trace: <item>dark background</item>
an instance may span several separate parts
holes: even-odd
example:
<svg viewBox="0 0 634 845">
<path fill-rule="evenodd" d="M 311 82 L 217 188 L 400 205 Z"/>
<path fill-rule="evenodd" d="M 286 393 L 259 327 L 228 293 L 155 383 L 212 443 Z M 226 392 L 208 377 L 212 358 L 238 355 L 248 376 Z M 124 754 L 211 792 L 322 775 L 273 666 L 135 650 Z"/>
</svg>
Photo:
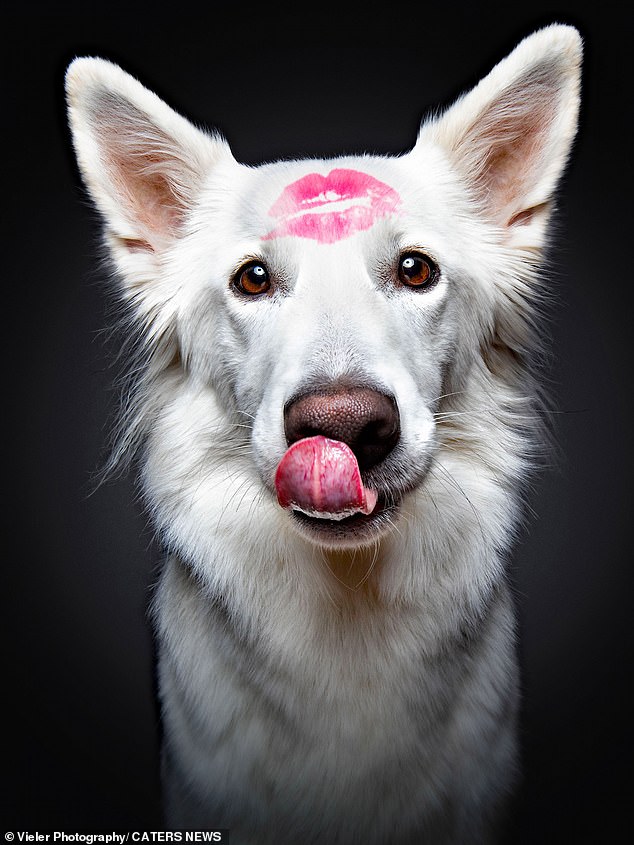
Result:
<svg viewBox="0 0 634 845">
<path fill-rule="evenodd" d="M 82 190 L 69 147 L 62 96 L 64 66 L 76 55 L 95 54 L 117 61 L 193 120 L 224 131 L 238 160 L 254 163 L 279 157 L 364 151 L 395 153 L 411 147 L 424 108 L 448 101 L 474 83 L 522 37 L 547 22 L 562 21 L 578 25 L 587 44 L 581 133 L 561 191 L 558 241 L 553 253 L 552 361 L 550 383 L 561 455 L 556 466 L 538 478 L 529 502 L 534 513 L 511 564 L 520 617 L 524 696 L 524 782 L 513 817 L 509 843 L 632 841 L 631 722 L 630 402 L 632 195 L 632 19 L 628 4 L 601 3 L 584 13 L 574 5 L 485 5 L 368 3 L 355 14 L 342 4 L 314 7 L 298 3 L 286 9 L 204 6 L 142 7 L 113 3 L 90 12 L 59 3 L 54 14 L 27 3 L 3 10 L 2 143 L 4 322 L 8 336 L 4 375 L 12 384 L 5 412 L 14 422 L 6 444 L 8 473 L 2 612 L 4 731 L 1 836 L 4 830 L 161 829 L 157 766 L 158 721 L 153 696 L 151 635 L 144 613 L 158 558 L 130 478 L 115 479 L 91 494 L 91 477 L 102 460 L 116 398 L 118 338 L 103 331 L 110 323 L 105 270 L 96 262 L 97 224 Z"/>
</svg>

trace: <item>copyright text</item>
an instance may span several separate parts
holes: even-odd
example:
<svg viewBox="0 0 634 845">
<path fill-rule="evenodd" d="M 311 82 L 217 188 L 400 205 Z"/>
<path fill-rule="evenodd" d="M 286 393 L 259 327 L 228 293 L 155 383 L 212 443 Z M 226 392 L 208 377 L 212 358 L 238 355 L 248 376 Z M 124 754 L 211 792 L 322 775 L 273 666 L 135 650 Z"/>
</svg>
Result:
<svg viewBox="0 0 634 845">
<path fill-rule="evenodd" d="M 213 843 L 229 844 L 229 831 L 225 829 L 218 830 L 192 831 L 146 831 L 108 832 L 93 833 L 50 831 L 45 832 L 19 831 L 13 832 L 9 831 L 5 833 L 5 842 L 28 843 L 61 843 L 78 843 L 85 845 L 123 845 L 127 843 Z"/>
</svg>

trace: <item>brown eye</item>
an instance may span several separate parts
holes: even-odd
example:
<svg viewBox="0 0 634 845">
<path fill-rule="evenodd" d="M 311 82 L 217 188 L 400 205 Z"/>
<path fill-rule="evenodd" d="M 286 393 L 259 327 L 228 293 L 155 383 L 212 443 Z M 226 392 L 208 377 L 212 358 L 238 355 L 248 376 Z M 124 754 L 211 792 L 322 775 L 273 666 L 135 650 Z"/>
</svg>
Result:
<svg viewBox="0 0 634 845">
<path fill-rule="evenodd" d="M 402 284 L 412 288 L 425 289 L 432 287 L 437 280 L 439 273 L 437 266 L 430 258 L 421 253 L 410 252 L 403 255 L 400 260 L 398 270 L 399 279 Z"/>
<path fill-rule="evenodd" d="M 251 262 L 238 271 L 233 282 L 235 288 L 241 293 L 253 296 L 266 293 L 271 287 L 270 275 L 264 264 L 257 262 Z"/>
</svg>

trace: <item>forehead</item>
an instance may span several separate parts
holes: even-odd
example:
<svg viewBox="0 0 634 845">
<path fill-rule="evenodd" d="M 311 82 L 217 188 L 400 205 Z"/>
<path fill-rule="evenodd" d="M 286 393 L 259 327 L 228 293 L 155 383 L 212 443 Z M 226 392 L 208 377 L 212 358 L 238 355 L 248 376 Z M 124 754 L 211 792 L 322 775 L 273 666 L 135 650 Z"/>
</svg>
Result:
<svg viewBox="0 0 634 845">
<path fill-rule="evenodd" d="M 211 211 L 215 218 L 214 230 L 220 234 L 220 247 L 232 253 L 259 254 L 263 248 L 285 252 L 313 248 L 323 257 L 329 245 L 339 248 L 372 243 L 377 247 L 387 239 L 404 247 L 416 244 L 428 246 L 450 235 L 455 241 L 456 215 L 461 191 L 455 175 L 443 157 L 433 148 L 422 158 L 409 153 L 398 157 L 366 155 L 276 162 L 255 167 L 232 163 L 215 171 L 200 209 L 202 216 Z M 210 219 L 201 216 L 199 228 L 203 232 Z"/>
<path fill-rule="evenodd" d="M 397 191 L 387 183 L 366 172 L 350 167 L 334 167 L 326 173 L 310 172 L 288 183 L 268 210 L 271 227 L 264 236 L 265 240 L 281 237 L 294 237 L 307 238 L 322 243 L 333 243 L 370 228 L 379 220 L 394 215 L 402 203 Z"/>
<path fill-rule="evenodd" d="M 252 234 L 265 241 L 292 238 L 323 244 L 330 244 L 347 239 L 358 233 L 371 229 L 377 222 L 398 216 L 405 210 L 398 171 L 388 159 L 356 158 L 283 162 L 264 166 L 250 171 L 250 177 L 243 186 L 239 215 L 243 222 L 248 217 Z"/>
</svg>

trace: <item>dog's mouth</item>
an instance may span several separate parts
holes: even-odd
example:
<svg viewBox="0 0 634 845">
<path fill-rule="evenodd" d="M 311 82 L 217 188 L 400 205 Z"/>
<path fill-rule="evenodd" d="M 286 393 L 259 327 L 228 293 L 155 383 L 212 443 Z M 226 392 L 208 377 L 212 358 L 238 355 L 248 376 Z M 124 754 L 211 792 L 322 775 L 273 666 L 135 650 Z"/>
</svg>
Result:
<svg viewBox="0 0 634 845">
<path fill-rule="evenodd" d="M 311 516 L 297 509 L 292 509 L 292 516 L 295 523 L 302 531 L 322 544 L 330 546 L 354 546 L 371 542 L 379 537 L 393 525 L 398 507 L 397 503 L 387 504 L 381 495 L 374 509 L 370 514 L 357 513 L 337 519 L 320 516 Z"/>
<path fill-rule="evenodd" d="M 297 525 L 322 541 L 332 544 L 355 544 L 376 536 L 391 523 L 391 518 L 397 507 L 395 503 L 388 504 L 384 496 L 364 481 L 355 455 L 347 444 L 318 435 L 297 441 L 287 451 L 278 465 L 275 477 L 275 486 L 279 504 L 292 513 Z"/>
</svg>

